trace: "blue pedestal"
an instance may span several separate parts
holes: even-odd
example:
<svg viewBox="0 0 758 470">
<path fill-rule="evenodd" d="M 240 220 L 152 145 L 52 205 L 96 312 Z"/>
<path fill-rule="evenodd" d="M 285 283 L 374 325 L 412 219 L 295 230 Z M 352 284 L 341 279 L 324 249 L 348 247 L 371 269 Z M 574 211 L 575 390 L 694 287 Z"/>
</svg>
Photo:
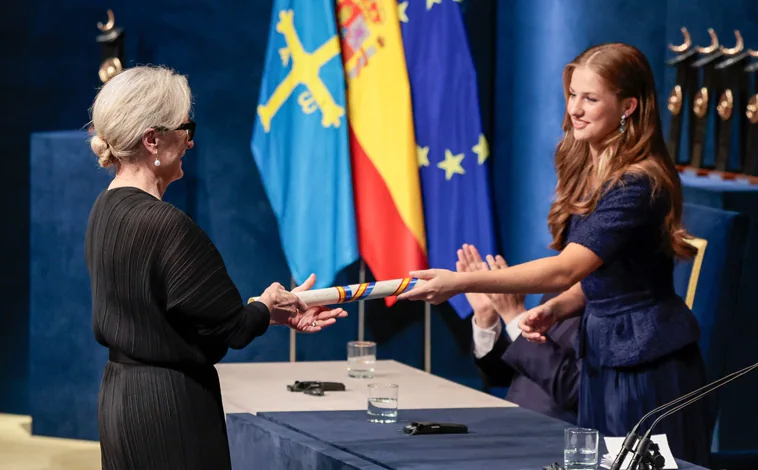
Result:
<svg viewBox="0 0 758 470">
<path fill-rule="evenodd" d="M 90 288 L 84 253 L 84 241 L 89 211 L 98 194 L 106 188 L 111 178 L 109 172 L 98 167 L 96 158 L 89 149 L 86 132 L 56 132 L 31 135 L 30 230 L 30 407 L 33 420 L 33 434 L 94 440 L 98 438 L 96 415 L 97 395 L 102 371 L 107 358 L 107 351 L 96 343 L 92 333 Z"/>
<path fill-rule="evenodd" d="M 758 286 L 758 186 L 740 182 L 716 180 L 683 173 L 682 178 L 684 198 L 685 202 L 744 214 L 748 219 L 749 226 L 741 276 L 737 281 L 739 285 L 735 310 L 731 320 L 735 326 L 733 335 L 725 349 L 725 372 L 728 373 L 758 362 L 758 350 L 755 346 L 755 337 L 758 331 L 758 309 L 756 301 L 756 286 Z M 758 388 L 758 372 L 753 372 L 726 386 L 719 396 L 719 400 L 723 405 L 719 419 L 718 441 L 714 444 L 721 451 L 746 450 L 756 449 L 758 441 L 758 403 L 754 398 L 754 393 Z"/>
</svg>

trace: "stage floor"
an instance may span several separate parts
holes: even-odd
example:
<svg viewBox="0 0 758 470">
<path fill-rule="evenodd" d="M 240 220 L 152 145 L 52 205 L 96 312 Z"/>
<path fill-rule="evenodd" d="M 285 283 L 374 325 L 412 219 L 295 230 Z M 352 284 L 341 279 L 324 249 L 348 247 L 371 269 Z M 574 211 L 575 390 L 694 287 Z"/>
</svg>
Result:
<svg viewBox="0 0 758 470">
<path fill-rule="evenodd" d="M 101 468 L 99 443 L 95 442 L 34 436 L 30 432 L 32 422 L 31 417 L 18 415 L 0 414 L 0 470 L 95 470 Z"/>
</svg>

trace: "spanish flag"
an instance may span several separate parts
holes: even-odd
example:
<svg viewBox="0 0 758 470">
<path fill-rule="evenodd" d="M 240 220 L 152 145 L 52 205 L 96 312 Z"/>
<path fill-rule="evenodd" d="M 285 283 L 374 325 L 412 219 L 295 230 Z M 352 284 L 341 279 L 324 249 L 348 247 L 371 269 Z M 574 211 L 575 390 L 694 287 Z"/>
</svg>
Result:
<svg viewBox="0 0 758 470">
<path fill-rule="evenodd" d="M 398 15 L 398 6 L 396 0 L 337 0 L 337 11 L 342 47 L 342 57 L 347 80 L 347 97 L 353 179 L 359 250 L 362 257 L 377 280 L 383 280 L 406 277 L 410 270 L 426 268 L 426 243 L 412 110 L 410 88 Z M 393 305 L 395 298 L 387 299 L 387 305 Z"/>
</svg>

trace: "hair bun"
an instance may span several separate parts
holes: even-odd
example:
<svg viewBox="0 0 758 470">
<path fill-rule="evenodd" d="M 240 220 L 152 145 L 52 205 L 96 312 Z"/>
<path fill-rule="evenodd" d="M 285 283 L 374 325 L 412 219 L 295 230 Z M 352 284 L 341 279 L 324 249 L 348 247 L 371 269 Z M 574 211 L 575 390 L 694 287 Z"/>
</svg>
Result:
<svg viewBox="0 0 758 470">
<path fill-rule="evenodd" d="M 100 166 L 104 168 L 115 164 L 116 159 L 109 144 L 99 136 L 96 135 L 92 137 L 90 144 L 92 150 L 98 157 L 98 162 Z"/>
</svg>

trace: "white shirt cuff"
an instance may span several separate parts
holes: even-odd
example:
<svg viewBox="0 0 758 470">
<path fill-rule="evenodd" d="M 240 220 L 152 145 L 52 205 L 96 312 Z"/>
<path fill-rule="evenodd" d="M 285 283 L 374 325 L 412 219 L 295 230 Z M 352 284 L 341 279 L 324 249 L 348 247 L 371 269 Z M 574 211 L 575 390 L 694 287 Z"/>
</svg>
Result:
<svg viewBox="0 0 758 470">
<path fill-rule="evenodd" d="M 519 326 L 520 319 L 521 319 L 525 312 L 518 315 L 512 320 L 506 324 L 506 332 L 513 343 L 521 334 L 521 330 Z"/>
<path fill-rule="evenodd" d="M 485 328 L 478 326 L 475 320 L 475 316 L 472 316 L 473 341 L 474 345 L 474 354 L 477 359 L 479 359 L 485 356 L 492 351 L 497 340 L 500 336 L 502 332 L 502 326 L 499 318 L 492 326 Z"/>
</svg>

